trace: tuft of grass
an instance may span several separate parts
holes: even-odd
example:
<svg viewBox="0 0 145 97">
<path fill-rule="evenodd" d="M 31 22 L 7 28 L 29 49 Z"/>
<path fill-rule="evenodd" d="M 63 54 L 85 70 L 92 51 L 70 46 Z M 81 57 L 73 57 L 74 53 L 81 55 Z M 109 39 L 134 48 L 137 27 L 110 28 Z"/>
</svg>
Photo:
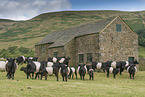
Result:
<svg viewBox="0 0 145 97">
<path fill-rule="evenodd" d="M 24 74 L 24 72 L 19 70 L 21 66 L 20 65 L 18 70 L 17 68 L 15 75 L 15 79 L 14 80 L 8 79 L 6 77 L 6 72 L 0 72 L 0 95 L 3 97 L 15 96 L 16 97 L 25 97 L 29 96 L 34 97 L 40 96 L 41 97 L 45 96 L 60 97 L 81 97 L 79 96 L 88 97 L 97 97 L 95 96 L 102 97 L 144 97 L 145 89 L 145 82 L 144 84 L 145 74 L 144 76 L 145 71 L 140 71 L 136 73 L 135 78 L 134 80 L 129 78 L 129 74 L 125 72 L 124 71 L 122 76 L 118 75 L 117 75 L 115 80 L 111 74 L 110 77 L 111 78 L 107 78 L 105 73 L 99 73 L 95 72 L 94 74 L 95 76 L 93 81 L 88 79 L 90 78 L 89 77 L 87 73 L 84 81 L 80 79 L 79 74 L 77 80 L 74 76 L 74 79 L 69 79 L 68 82 L 63 82 L 61 77 L 59 74 L 59 80 L 57 83 L 56 78 L 54 75 L 50 76 L 49 75 L 47 80 L 46 80 L 34 79 L 26 79 L 26 74 Z M 26 64 L 21 65 L 24 66 L 26 66 Z"/>
</svg>

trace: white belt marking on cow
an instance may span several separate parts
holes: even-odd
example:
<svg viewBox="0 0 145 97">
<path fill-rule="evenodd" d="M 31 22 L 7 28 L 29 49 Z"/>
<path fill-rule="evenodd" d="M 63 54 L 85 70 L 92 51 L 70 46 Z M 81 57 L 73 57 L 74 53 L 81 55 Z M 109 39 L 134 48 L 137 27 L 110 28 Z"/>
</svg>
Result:
<svg viewBox="0 0 145 97">
<path fill-rule="evenodd" d="M 8 61 L 4 62 L 6 61 L 0 61 L 0 71 L 1 71 L 5 72 L 6 70 L 6 68 L 5 67 Z"/>
<path fill-rule="evenodd" d="M 46 67 L 46 71 L 48 72 L 48 75 L 52 75 L 53 73 L 53 67 Z"/>
<path fill-rule="evenodd" d="M 111 63 L 111 67 L 116 68 L 116 61 L 114 61 Z"/>
<path fill-rule="evenodd" d="M 113 71 L 113 67 L 110 67 L 109 70 L 110 73 L 114 72 Z"/>
<path fill-rule="evenodd" d="M 63 63 L 65 59 L 66 58 L 61 58 L 61 61 L 60 59 L 59 63 Z"/>
<path fill-rule="evenodd" d="M 102 65 L 102 63 L 98 63 L 97 65 L 97 69 L 101 69 Z"/>
<path fill-rule="evenodd" d="M 41 65 L 40 62 L 32 61 L 35 63 L 36 67 L 36 72 L 34 73 L 38 73 Z"/>
</svg>

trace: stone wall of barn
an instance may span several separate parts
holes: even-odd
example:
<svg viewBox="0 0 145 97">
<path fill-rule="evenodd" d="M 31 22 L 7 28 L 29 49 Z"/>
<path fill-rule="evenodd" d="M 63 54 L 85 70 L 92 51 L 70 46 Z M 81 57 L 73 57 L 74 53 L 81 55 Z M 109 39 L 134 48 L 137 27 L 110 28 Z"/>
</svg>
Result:
<svg viewBox="0 0 145 97">
<path fill-rule="evenodd" d="M 46 61 L 48 56 L 48 47 L 52 44 L 43 44 L 44 46 L 44 52 L 41 52 L 41 46 L 43 45 L 36 45 L 35 48 L 35 52 L 37 58 L 38 56 L 38 60 L 41 61 Z"/>
<path fill-rule="evenodd" d="M 123 61 L 128 60 L 129 57 L 133 57 L 138 60 L 138 36 L 124 23 L 120 17 L 117 17 L 116 19 L 101 32 L 99 34 L 99 45 L 100 49 L 99 56 L 101 62 L 102 62 L 109 60 L 116 61 L 125 60 Z M 116 32 L 116 24 L 121 24 L 121 32 Z"/>
<path fill-rule="evenodd" d="M 99 47 L 98 42 L 98 34 L 97 33 L 95 34 L 87 35 L 76 37 L 75 40 L 76 54 L 76 61 L 77 65 L 79 62 L 79 58 L 78 54 L 84 54 L 84 63 L 87 65 L 91 65 L 91 61 L 89 64 L 87 61 L 87 53 L 92 53 L 92 57 L 93 57 L 92 61 L 95 62 L 93 61 L 98 61 L 99 59 L 99 55 L 98 57 L 99 53 L 99 49 L 98 45 Z"/>
<path fill-rule="evenodd" d="M 76 53 L 75 43 L 75 39 L 73 39 L 67 43 L 64 48 L 65 50 L 65 56 L 71 58 L 69 62 L 69 66 L 76 66 L 76 55 L 75 57 Z"/>
<path fill-rule="evenodd" d="M 54 48 L 49 48 L 48 51 L 48 57 L 54 57 L 54 52 L 57 52 L 58 53 L 57 57 L 61 57 L 65 56 L 65 54 L 64 47 L 52 47 Z"/>
</svg>

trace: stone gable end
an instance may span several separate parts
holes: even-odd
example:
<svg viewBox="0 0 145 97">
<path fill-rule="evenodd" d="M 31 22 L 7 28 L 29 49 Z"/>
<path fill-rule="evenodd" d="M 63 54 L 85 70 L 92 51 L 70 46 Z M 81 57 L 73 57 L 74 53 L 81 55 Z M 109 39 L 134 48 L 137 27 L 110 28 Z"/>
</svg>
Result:
<svg viewBox="0 0 145 97">
<path fill-rule="evenodd" d="M 104 28 L 99 34 L 99 43 L 100 51 L 99 53 L 100 57 L 100 61 L 104 61 L 111 60 L 113 61 L 128 60 L 129 57 L 133 57 L 138 60 L 138 37 L 136 33 L 132 31 L 129 27 L 120 17 L 116 17 L 113 21 Z M 116 24 L 120 24 L 121 26 L 121 32 L 117 32 L 116 29 Z"/>
</svg>

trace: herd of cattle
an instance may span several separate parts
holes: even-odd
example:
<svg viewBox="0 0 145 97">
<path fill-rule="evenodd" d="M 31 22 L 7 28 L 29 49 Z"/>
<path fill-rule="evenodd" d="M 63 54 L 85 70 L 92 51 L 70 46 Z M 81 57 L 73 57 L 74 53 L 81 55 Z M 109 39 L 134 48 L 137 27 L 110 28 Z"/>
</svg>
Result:
<svg viewBox="0 0 145 97">
<path fill-rule="evenodd" d="M 98 73 L 101 69 L 102 70 L 105 72 L 107 72 L 107 77 L 109 77 L 109 73 L 112 73 L 115 79 L 115 75 L 119 73 L 120 71 L 120 76 L 124 69 L 128 69 L 127 70 L 130 75 L 131 80 L 132 78 L 134 79 L 135 72 L 137 71 L 136 65 L 139 64 L 137 60 L 129 62 L 127 61 L 118 61 L 120 62 L 112 61 L 107 61 L 103 63 L 100 63 L 92 62 L 92 65 L 78 64 L 77 69 L 73 67 L 69 67 L 69 62 L 70 58 L 62 57 L 52 57 L 48 58 L 48 61 L 43 61 L 39 62 L 37 61 L 38 57 L 32 58 L 34 57 L 29 57 L 25 58 L 24 56 L 21 56 L 15 59 L 11 58 L 6 61 L 0 61 L 0 71 L 6 71 L 7 73 L 6 77 L 7 76 L 10 80 L 10 78 L 14 79 L 14 76 L 15 72 L 18 67 L 18 65 L 23 63 L 27 63 L 26 67 L 21 67 L 20 70 L 25 72 L 27 76 L 27 79 L 29 79 L 29 77 L 33 79 L 35 73 L 35 79 L 36 79 L 40 76 L 42 77 L 39 79 L 42 79 L 44 75 L 45 76 L 45 80 L 47 80 L 47 76 L 50 75 L 55 74 L 58 82 L 58 77 L 59 73 L 61 74 L 63 81 L 67 81 L 68 77 L 69 79 L 72 78 L 73 80 L 74 75 L 75 75 L 77 79 L 77 72 L 80 76 L 81 80 L 83 79 L 84 81 L 85 74 L 89 74 L 90 79 L 94 80 L 94 73 L 97 69 Z"/>
</svg>

